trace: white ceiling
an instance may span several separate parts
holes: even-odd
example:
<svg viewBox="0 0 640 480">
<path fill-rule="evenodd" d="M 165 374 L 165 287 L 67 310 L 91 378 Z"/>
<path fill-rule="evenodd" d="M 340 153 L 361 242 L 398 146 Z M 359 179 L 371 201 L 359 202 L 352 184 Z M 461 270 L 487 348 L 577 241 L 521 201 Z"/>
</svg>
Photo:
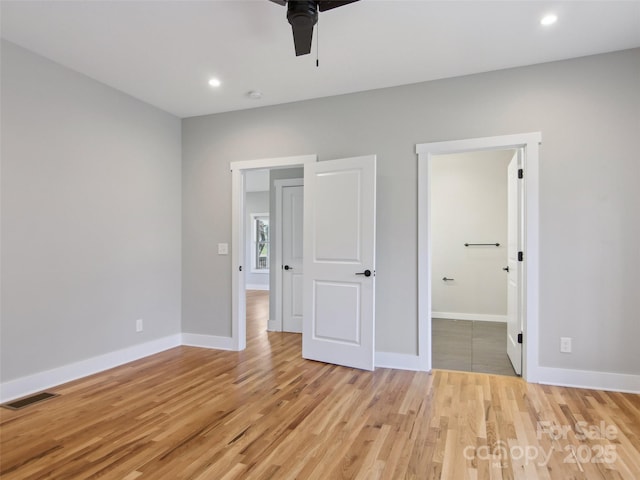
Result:
<svg viewBox="0 0 640 480">
<path fill-rule="evenodd" d="M 625 49 L 640 46 L 640 1 L 492 1 L 364 0 L 320 14 L 320 68 L 315 67 L 316 30 L 312 54 L 295 58 L 291 30 L 286 18 L 286 9 L 267 0 L 165 1 L 1 1 L 2 37 L 182 118 L 386 87 Z M 538 21 L 546 12 L 555 12 L 560 20 L 551 27 L 542 27 Z M 214 75 L 223 82 L 219 89 L 212 89 L 207 82 Z M 248 99 L 246 92 L 259 89 L 263 95 L 261 100 Z"/>
</svg>

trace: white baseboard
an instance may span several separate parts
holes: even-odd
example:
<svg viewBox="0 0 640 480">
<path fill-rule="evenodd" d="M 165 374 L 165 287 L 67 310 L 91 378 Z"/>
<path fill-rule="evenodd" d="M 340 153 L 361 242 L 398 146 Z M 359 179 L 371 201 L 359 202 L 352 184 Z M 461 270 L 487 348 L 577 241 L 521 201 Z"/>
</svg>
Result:
<svg viewBox="0 0 640 480">
<path fill-rule="evenodd" d="M 224 350 L 234 350 L 232 338 L 207 335 L 183 333 L 166 337 L 112 352 L 35 374 L 8 381 L 0 384 L 0 402 L 2 403 L 119 366 L 181 345 Z M 623 392 L 640 394 L 640 375 L 566 369 L 538 366 L 536 370 L 535 383 L 559 386 Z M 402 370 L 421 371 L 420 357 L 415 355 L 386 352 L 375 352 L 375 367 L 380 368 L 389 368 Z"/>
<path fill-rule="evenodd" d="M 432 312 L 431 316 L 432 318 L 449 319 L 459 320 L 480 321 L 500 322 L 507 323 L 507 315 L 478 314 L 472 313 L 439 312 Z"/>
<path fill-rule="evenodd" d="M 245 285 L 245 287 L 246 290 L 256 290 L 269 291 L 269 285 L 257 284 L 249 284 Z"/>
<path fill-rule="evenodd" d="M 633 393 L 640 393 L 640 375 L 612 373 L 606 372 L 565 369 L 539 366 L 536 370 L 537 383 L 560 386 L 610 391 Z"/>
<path fill-rule="evenodd" d="M 186 333 L 182 333 L 182 345 L 213 349 L 228 350 L 236 350 L 233 344 L 233 339 L 230 337 L 224 337 L 209 335 Z"/>
<path fill-rule="evenodd" d="M 402 370 L 421 371 L 419 357 L 416 355 L 404 354 L 388 352 L 382 352 L 376 351 L 374 362 L 376 368 L 389 368 Z"/>
<path fill-rule="evenodd" d="M 0 402 L 5 402 L 84 377 L 122 365 L 181 345 L 181 334 L 176 334 L 94 357 L 77 362 L 5 382 L 0 385 Z"/>
</svg>

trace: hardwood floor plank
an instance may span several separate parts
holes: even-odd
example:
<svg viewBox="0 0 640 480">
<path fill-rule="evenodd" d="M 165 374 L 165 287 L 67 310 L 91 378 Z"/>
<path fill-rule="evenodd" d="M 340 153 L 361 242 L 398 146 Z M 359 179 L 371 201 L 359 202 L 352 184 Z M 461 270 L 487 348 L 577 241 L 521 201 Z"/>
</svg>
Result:
<svg viewBox="0 0 640 480">
<path fill-rule="evenodd" d="M 217 351 L 183 346 L 50 390 L 61 395 L 18 411 L 0 410 L 0 477 L 4 479 L 201 479 L 421 479 L 640 479 L 640 395 L 526 384 L 519 378 L 451 371 L 415 372 L 384 369 L 367 372 L 301 359 L 301 335 L 266 331 L 268 311 L 266 292 L 248 292 L 247 350 L 243 352 Z"/>
</svg>

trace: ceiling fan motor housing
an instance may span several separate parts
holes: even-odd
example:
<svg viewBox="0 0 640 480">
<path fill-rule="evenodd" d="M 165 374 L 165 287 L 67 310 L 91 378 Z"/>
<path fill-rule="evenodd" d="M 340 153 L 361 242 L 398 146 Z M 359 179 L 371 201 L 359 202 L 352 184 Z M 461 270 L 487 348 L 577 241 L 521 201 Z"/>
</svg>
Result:
<svg viewBox="0 0 640 480">
<path fill-rule="evenodd" d="M 288 9 L 287 14 L 287 18 L 289 22 L 294 28 L 309 29 L 313 27 L 316 23 L 318 18 L 318 9 L 316 1 L 308 0 L 310 1 L 290 1 L 287 3 Z"/>
</svg>

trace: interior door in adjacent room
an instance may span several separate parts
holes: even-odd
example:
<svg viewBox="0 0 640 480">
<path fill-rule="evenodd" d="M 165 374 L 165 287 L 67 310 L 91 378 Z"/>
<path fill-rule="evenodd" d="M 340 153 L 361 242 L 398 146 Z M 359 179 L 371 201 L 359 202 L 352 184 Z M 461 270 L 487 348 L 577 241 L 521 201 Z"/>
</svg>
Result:
<svg viewBox="0 0 640 480">
<path fill-rule="evenodd" d="M 304 210 L 304 279 L 303 358 L 370 370 L 374 369 L 375 283 L 375 266 L 376 156 L 360 157 L 319 162 L 305 166 L 304 183 L 305 187 Z"/>
<path fill-rule="evenodd" d="M 520 296 L 521 274 L 520 262 L 517 255 L 520 250 L 520 233 L 521 226 L 520 215 L 522 191 L 518 173 L 520 168 L 520 159 L 521 151 L 516 151 L 508 166 L 507 181 L 507 198 L 508 202 L 507 211 L 508 224 L 507 231 L 507 353 L 516 374 L 522 375 L 522 350 L 521 335 L 523 331 L 522 318 L 520 307 Z"/>
<path fill-rule="evenodd" d="M 303 303 L 303 210 L 304 187 L 300 185 L 282 186 L 282 266 L 282 330 L 286 332 L 302 333 Z"/>
</svg>

